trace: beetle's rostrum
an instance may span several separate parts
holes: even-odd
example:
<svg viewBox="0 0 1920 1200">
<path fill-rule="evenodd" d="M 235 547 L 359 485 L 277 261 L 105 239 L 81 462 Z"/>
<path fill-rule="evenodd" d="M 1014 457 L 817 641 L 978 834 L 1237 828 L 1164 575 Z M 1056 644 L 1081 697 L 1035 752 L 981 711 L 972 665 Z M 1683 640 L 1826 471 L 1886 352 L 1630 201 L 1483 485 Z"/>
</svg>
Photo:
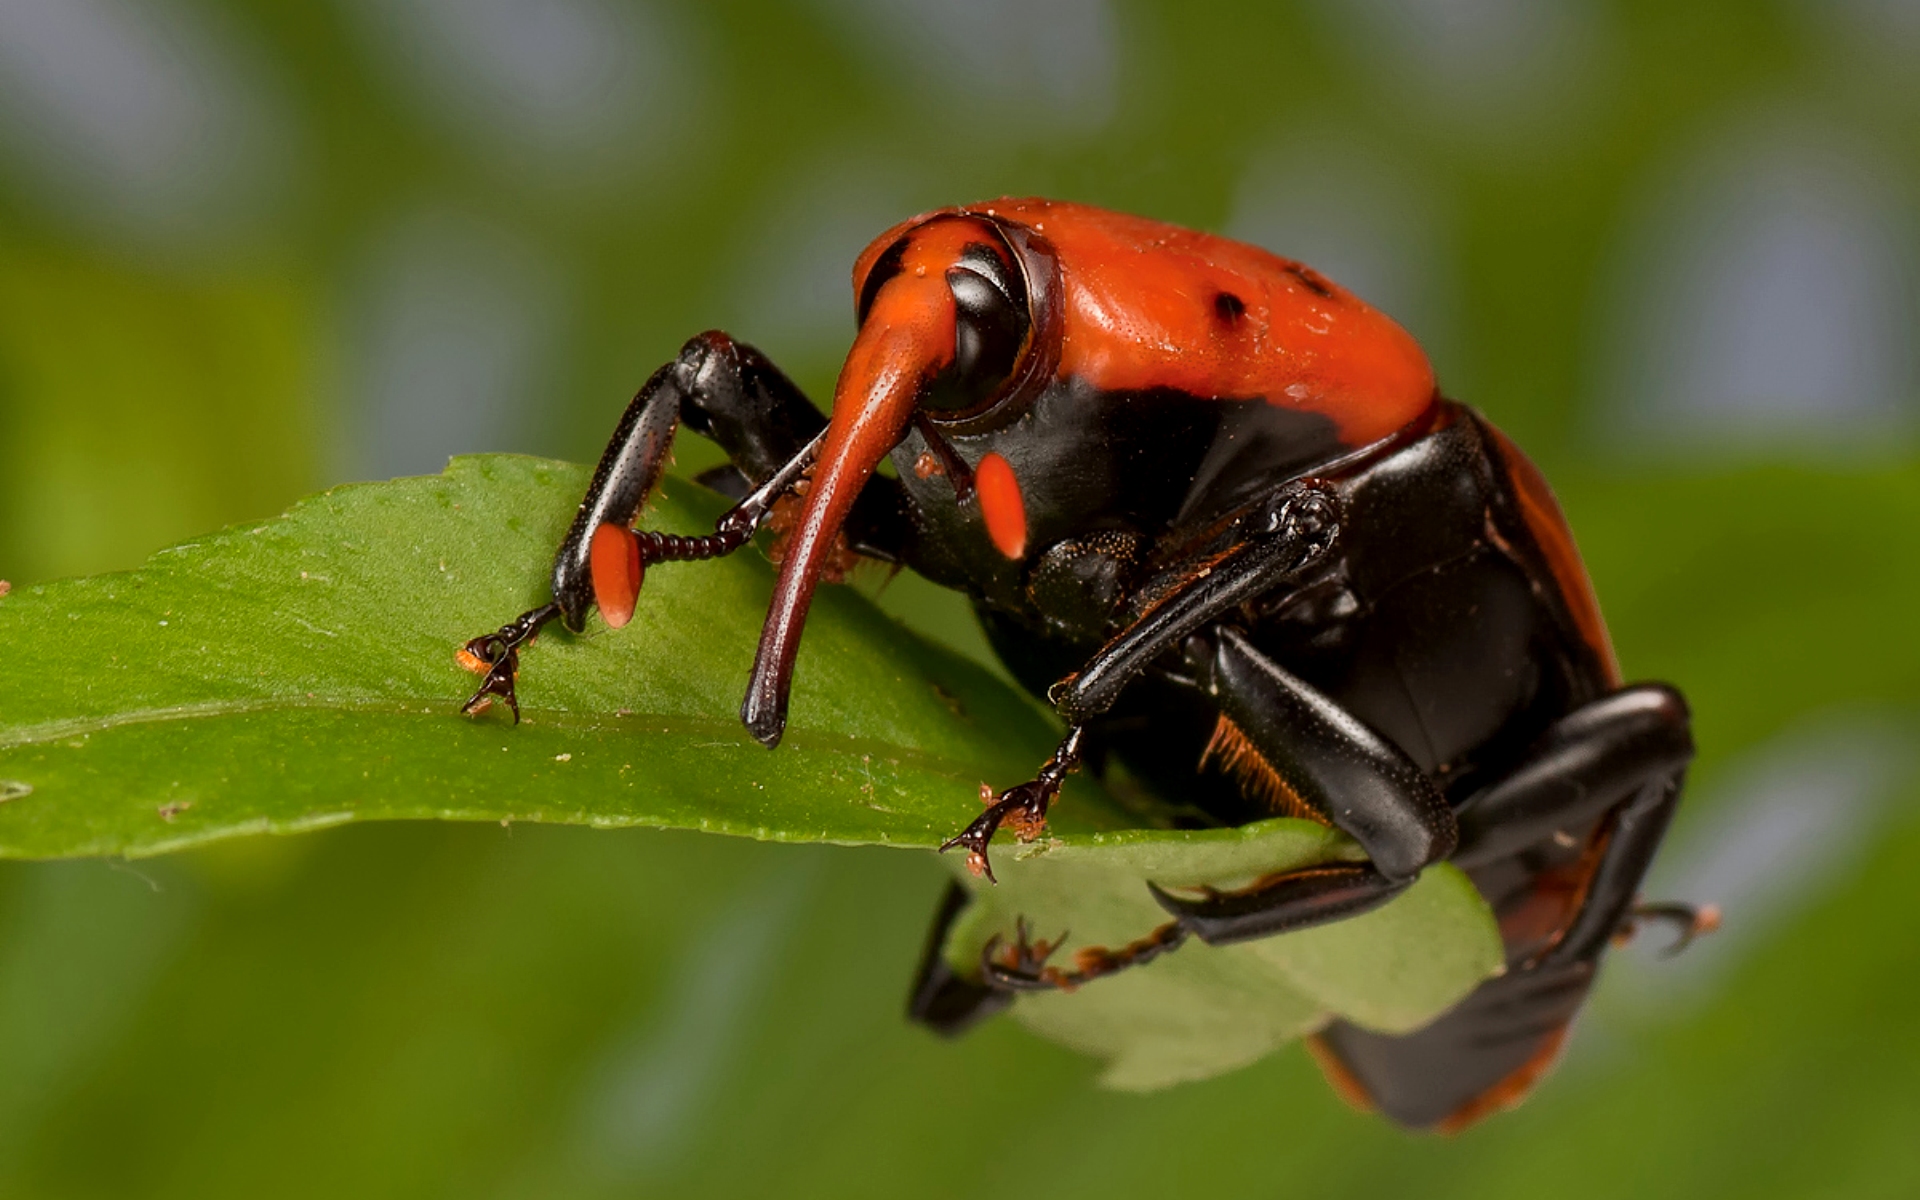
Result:
<svg viewBox="0 0 1920 1200">
<path fill-rule="evenodd" d="M 1636 892 L 1674 810 L 1692 747 L 1685 702 L 1664 684 L 1623 685 L 1596 601 L 1557 502 L 1533 465 L 1482 416 L 1440 394 L 1424 352 L 1396 323 L 1304 265 L 1225 239 L 1075 204 L 1008 199 L 922 214 L 884 233 L 860 257 L 852 274 L 857 330 L 827 418 L 759 352 L 717 331 L 695 337 L 648 381 L 624 413 L 552 568 L 553 601 L 466 645 L 462 660 L 486 675 L 466 711 L 516 699 L 520 649 L 552 619 L 578 632 L 593 608 L 624 625 L 652 564 L 717 557 L 745 546 L 782 497 L 800 496 L 740 716 L 770 748 L 783 734 L 795 658 L 815 587 L 846 550 L 903 565 L 968 595 L 994 648 L 1023 685 L 1052 704 L 1068 732 L 1034 779 L 986 796 L 984 813 L 949 842 L 990 878 L 989 845 L 1003 824 L 1023 839 L 1038 836 L 1067 773 L 1118 761 L 1181 811 L 1221 825 L 1303 814 L 1349 834 L 1367 858 L 1285 873 L 1232 893 L 1151 888 L 1169 921 L 1119 948 L 1081 950 L 1070 969 L 1049 965 L 1049 943 L 992 944 L 972 972 L 948 965 L 940 949 L 968 894 L 956 883 L 941 906 L 909 1012 L 936 1030 L 956 1033 L 1026 990 L 1077 987 L 1200 941 L 1216 945 L 1289 932 L 1371 910 L 1407 890 L 1427 866 L 1447 860 L 1467 871 L 1498 917 L 1508 967 L 1422 1031 L 1393 1037 L 1336 1021 L 1310 1043 L 1334 1086 L 1408 1126 L 1453 1130 L 1522 1099 L 1553 1061 L 1608 943 L 1655 919 L 1701 933 L 1715 916 L 1674 905 L 1636 906 Z M 723 446 L 731 464 L 702 478 L 738 501 L 709 536 L 688 538 L 631 529 L 681 424 Z"/>
</svg>

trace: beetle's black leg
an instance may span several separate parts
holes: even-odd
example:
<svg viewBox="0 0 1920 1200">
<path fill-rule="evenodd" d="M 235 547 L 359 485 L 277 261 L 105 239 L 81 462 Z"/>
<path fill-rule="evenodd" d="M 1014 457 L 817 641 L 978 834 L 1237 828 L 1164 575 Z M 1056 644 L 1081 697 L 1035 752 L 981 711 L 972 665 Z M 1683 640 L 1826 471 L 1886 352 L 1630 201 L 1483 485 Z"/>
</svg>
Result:
<svg viewBox="0 0 1920 1200">
<path fill-rule="evenodd" d="M 474 713 L 498 697 L 519 713 L 514 684 L 519 649 L 553 618 L 578 633 L 594 600 L 590 553 L 593 534 L 603 523 L 629 527 L 663 472 L 675 430 L 680 423 L 720 444 L 731 460 L 740 502 L 720 519 L 712 535 L 685 537 L 641 531 L 635 537 L 641 563 L 712 558 L 745 546 L 772 506 L 804 473 L 828 420 L 783 373 L 755 349 L 716 330 L 692 338 L 673 361 L 657 370 L 627 407 L 599 463 L 572 524 L 555 557 L 551 575 L 552 601 L 466 644 L 464 662 L 487 676 L 463 711 Z M 858 552 L 897 560 L 907 529 L 895 481 L 877 476 L 863 492 L 846 528 L 849 542 Z"/>
<path fill-rule="evenodd" d="M 1199 569 L 1181 570 L 1148 611 L 1094 655 L 1080 671 L 1055 686 L 1048 696 L 1070 729 L 1066 739 L 1035 779 L 1000 792 L 982 815 L 940 848 L 965 847 L 974 872 L 993 878 L 986 847 L 1002 822 L 1013 821 L 1023 841 L 1037 836 L 1064 777 L 1077 765 L 1084 723 L 1110 708 L 1123 690 L 1154 659 L 1221 614 L 1250 599 L 1303 577 L 1322 562 L 1338 534 L 1339 501 L 1326 485 L 1310 482 L 1282 488 L 1265 511 L 1265 526 L 1224 559 Z"/>
<path fill-rule="evenodd" d="M 968 890 L 957 882 L 950 882 L 934 918 L 909 997 L 908 1016 L 913 1020 L 947 1036 L 957 1036 L 981 1020 L 1006 1008 L 1014 999 L 1008 990 L 959 975 L 947 963 L 942 952 L 953 924 L 970 901 Z"/>
<path fill-rule="evenodd" d="M 1369 912 L 1411 887 L 1413 879 L 1392 880 L 1366 864 L 1334 864 L 1275 875 L 1243 890 L 1231 892 L 1203 889 L 1201 898 L 1179 897 L 1150 882 L 1148 887 L 1155 900 L 1187 930 L 1210 945 L 1225 945 L 1277 935 Z"/>
<path fill-rule="evenodd" d="M 1368 911 L 1404 891 L 1427 865 L 1449 857 L 1459 835 L 1451 807 L 1426 774 L 1399 749 L 1325 695 L 1259 653 L 1236 629 L 1224 628 L 1194 643 L 1191 654 L 1206 689 L 1219 703 L 1223 724 L 1293 802 L 1352 836 L 1370 856 L 1368 862 L 1330 864 L 1275 876 L 1248 890 L 1186 899 L 1153 886 L 1153 897 L 1190 932 L 1213 945 L 1272 935 Z"/>
<path fill-rule="evenodd" d="M 1672 688 L 1651 684 L 1628 687 L 1576 710 L 1551 726 L 1527 760 L 1495 784 L 1469 798 L 1460 806 L 1461 845 L 1453 860 L 1466 869 L 1499 859 L 1559 834 L 1582 830 L 1611 812 L 1604 852 L 1588 883 L 1580 912 L 1546 955 L 1555 962 L 1594 956 L 1630 918 L 1636 891 L 1675 808 L 1685 769 L 1694 752 L 1685 700 Z"/>
<path fill-rule="evenodd" d="M 1689 763 L 1693 750 L 1686 704 L 1676 691 L 1663 685 L 1647 684 L 1625 688 L 1581 707 L 1553 724 L 1520 765 L 1462 803 L 1458 812 L 1462 839 L 1452 861 L 1466 869 L 1503 858 L 1556 835 L 1581 831 L 1651 781 L 1663 781 Z"/>
<path fill-rule="evenodd" d="M 1189 934 L 1178 921 L 1165 923 L 1143 937 L 1118 948 L 1086 947 L 1076 952 L 1071 970 L 1050 966 L 1047 962 L 1065 940 L 1065 933 L 1051 942 L 1031 940 L 1023 921 L 1016 924 L 1016 944 L 1004 947 L 997 935 L 981 949 L 982 976 L 995 987 L 1009 992 L 1058 990 L 1071 991 L 1091 981 L 1131 967 L 1142 966 L 1179 947 Z"/>
<path fill-rule="evenodd" d="M 1095 654 L 1082 669 L 1050 689 L 1049 698 L 1064 721 L 1076 726 L 1110 709 L 1126 685 L 1141 674 L 1153 660 L 1228 611 L 1263 594 L 1301 580 L 1323 563 L 1339 534 L 1340 503 L 1336 493 L 1326 485 L 1309 481 L 1280 490 L 1267 510 L 1266 529 L 1254 535 L 1222 561 L 1168 571 L 1176 580 L 1160 587 L 1151 579 L 1143 587 L 1144 592 L 1160 594 L 1147 611 Z"/>
<path fill-rule="evenodd" d="M 1588 884 L 1584 900 L 1572 923 L 1538 961 L 1543 965 L 1595 959 L 1622 926 L 1627 923 L 1641 882 L 1676 808 L 1685 772 L 1677 771 L 1664 778 L 1647 782 L 1613 815 L 1603 855 Z"/>
</svg>

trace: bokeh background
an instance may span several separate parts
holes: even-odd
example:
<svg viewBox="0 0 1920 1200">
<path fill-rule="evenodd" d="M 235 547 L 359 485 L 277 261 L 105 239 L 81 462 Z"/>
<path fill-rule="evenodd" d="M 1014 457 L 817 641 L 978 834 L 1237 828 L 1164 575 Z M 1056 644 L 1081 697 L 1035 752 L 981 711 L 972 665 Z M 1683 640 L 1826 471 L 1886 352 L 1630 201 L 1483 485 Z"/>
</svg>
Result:
<svg viewBox="0 0 1920 1200">
<path fill-rule="evenodd" d="M 1694 698 L 1703 757 L 1654 890 L 1726 906 L 1725 932 L 1671 963 L 1641 947 L 1616 957 L 1559 1073 L 1526 1108 L 1451 1141 L 1409 1137 L 1340 1106 L 1297 1050 L 1225 1078 L 1143 1098 L 1093 1090 L 1091 1064 L 1002 1023 L 948 1045 L 904 1025 L 902 995 L 943 871 L 920 855 L 531 827 L 386 826 L 238 843 L 167 860 L 0 866 L 0 1194 L 23 1197 L 236 1196 L 1910 1196 L 1920 1192 L 1916 780 L 1920 365 L 1920 4 L 1910 0 L 1324 0 L 1240 5 L 1091 0 L 0 0 L 0 576 L 16 583 L 133 566 L 155 549 L 335 482 L 437 470 L 450 453 L 505 449 L 590 459 L 631 391 L 692 332 L 719 325 L 763 346 L 824 395 L 851 328 L 846 270 L 869 237 L 913 210 L 1004 193 L 1050 193 L 1236 234 L 1314 263 L 1404 321 L 1429 346 L 1448 391 L 1486 410 L 1547 468 L 1579 532 L 1630 676 L 1673 679 Z M 887 602 L 960 646 L 979 646 L 956 607 L 903 583 Z"/>
</svg>

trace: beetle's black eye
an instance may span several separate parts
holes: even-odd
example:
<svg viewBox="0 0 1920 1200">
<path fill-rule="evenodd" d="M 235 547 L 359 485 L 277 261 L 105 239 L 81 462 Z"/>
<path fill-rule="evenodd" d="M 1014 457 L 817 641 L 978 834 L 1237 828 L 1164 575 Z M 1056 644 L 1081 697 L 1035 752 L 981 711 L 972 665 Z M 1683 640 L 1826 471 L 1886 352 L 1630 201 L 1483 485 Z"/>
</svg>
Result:
<svg viewBox="0 0 1920 1200">
<path fill-rule="evenodd" d="M 1030 322 L 1024 295 L 1016 276 L 995 253 L 982 246 L 945 273 L 955 304 L 955 357 L 952 365 L 935 379 L 922 400 L 923 406 L 943 418 L 976 410 L 994 398 L 1013 373 L 1027 340 Z"/>
<path fill-rule="evenodd" d="M 956 308 L 956 350 L 954 366 L 955 380 L 968 390 L 991 390 L 1011 375 L 1026 335 L 1027 317 L 997 285 L 971 271 L 959 267 L 947 273 Z"/>
</svg>

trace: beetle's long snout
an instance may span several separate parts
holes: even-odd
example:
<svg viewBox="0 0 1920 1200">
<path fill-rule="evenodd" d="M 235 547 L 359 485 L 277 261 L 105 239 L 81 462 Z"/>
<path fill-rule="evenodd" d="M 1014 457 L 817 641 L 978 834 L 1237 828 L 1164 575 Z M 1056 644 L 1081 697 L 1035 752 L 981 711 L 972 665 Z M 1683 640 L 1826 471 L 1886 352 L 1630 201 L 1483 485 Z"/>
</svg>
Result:
<svg viewBox="0 0 1920 1200">
<path fill-rule="evenodd" d="M 769 749 L 778 744 L 785 727 L 792 674 L 806 615 L 827 557 L 858 494 L 883 458 L 901 441 L 926 381 L 955 358 L 955 308 L 943 271 L 928 270 L 923 274 L 905 271 L 885 284 L 868 312 L 837 383 L 827 439 L 811 475 L 805 507 L 780 568 L 741 713 L 742 722 Z"/>
</svg>

